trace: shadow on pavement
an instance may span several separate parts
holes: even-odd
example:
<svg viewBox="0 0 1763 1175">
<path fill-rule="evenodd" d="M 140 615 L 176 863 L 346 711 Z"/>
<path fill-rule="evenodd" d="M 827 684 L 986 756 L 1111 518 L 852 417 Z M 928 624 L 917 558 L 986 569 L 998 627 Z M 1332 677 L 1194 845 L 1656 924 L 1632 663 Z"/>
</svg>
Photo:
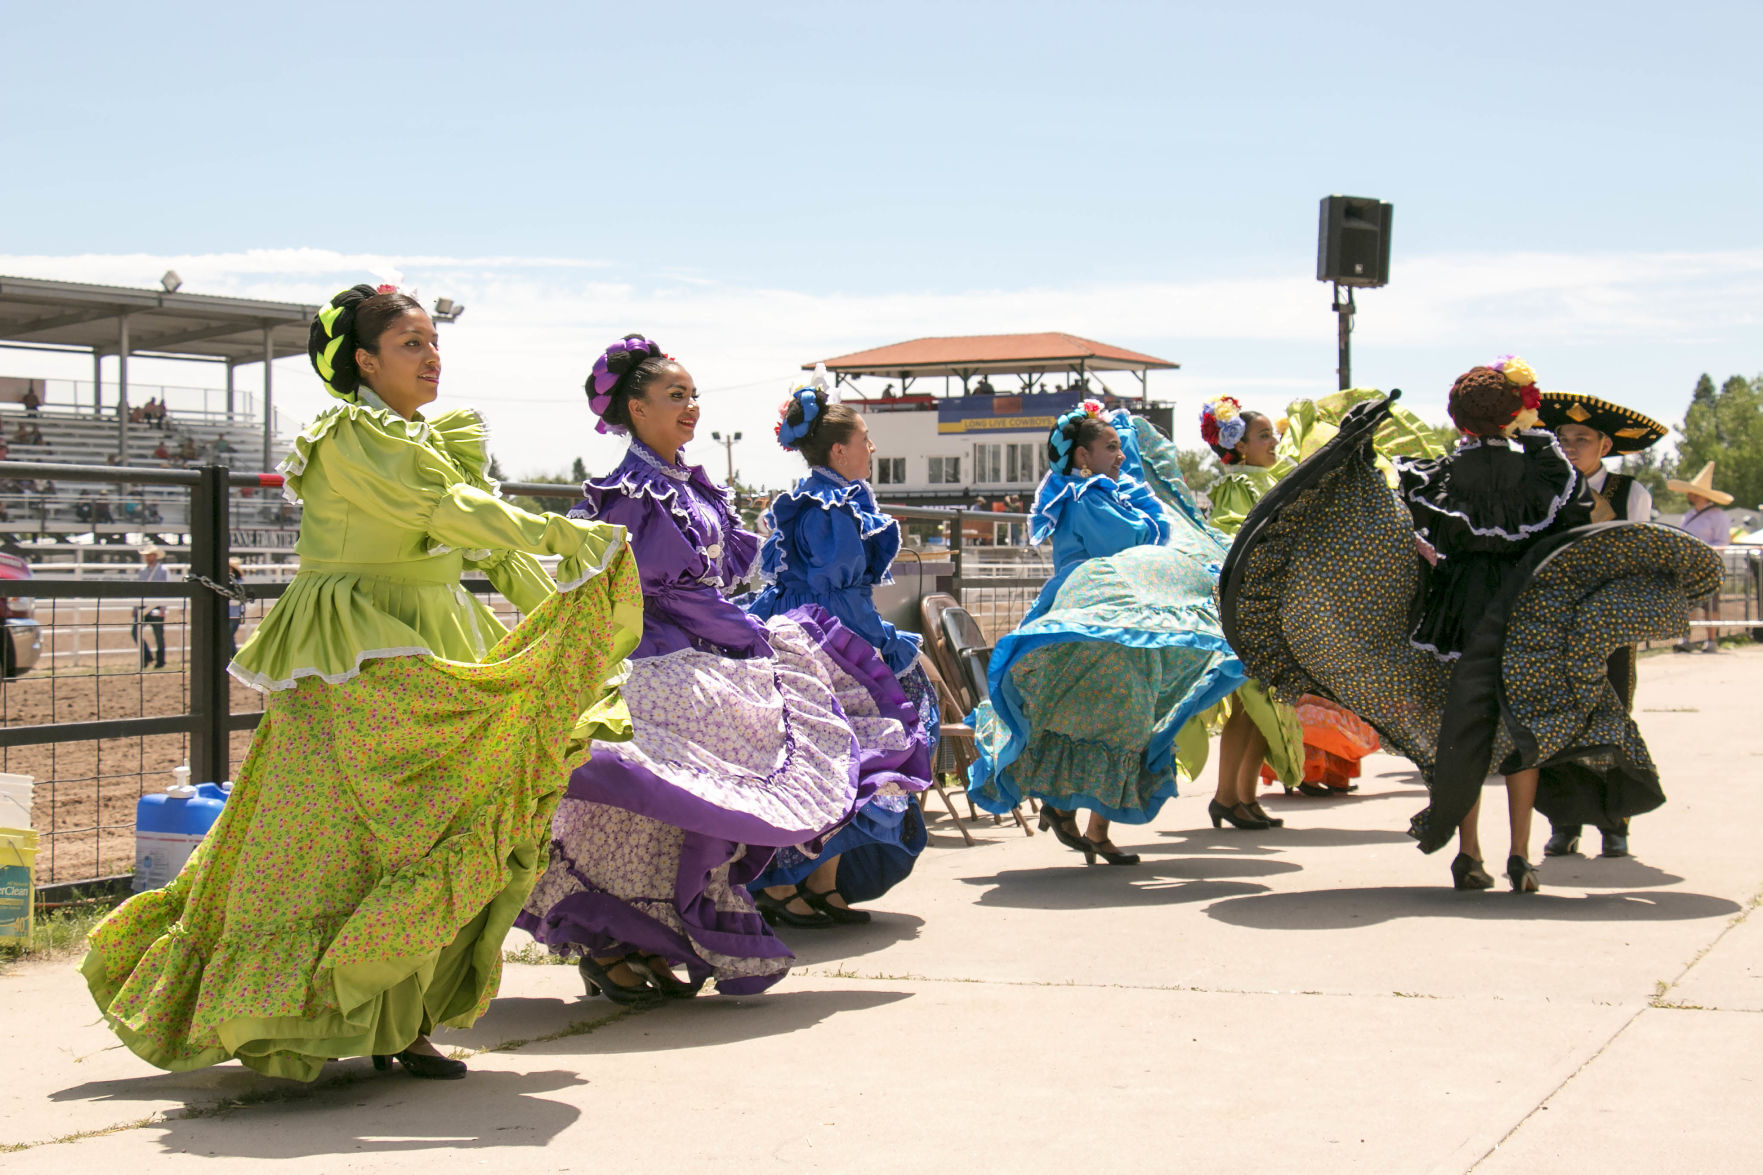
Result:
<svg viewBox="0 0 1763 1175">
<path fill-rule="evenodd" d="M 862 1012 L 910 998 L 911 992 L 859 990 L 842 987 L 829 990 L 792 990 L 738 998 L 701 996 L 694 1000 L 674 1002 L 626 1018 L 594 1035 L 592 1040 L 566 1037 L 553 1041 L 539 1041 L 522 1048 L 519 1055 L 537 1057 L 589 1054 L 606 1055 L 715 1047 L 807 1030 L 835 1015 Z"/>
<path fill-rule="evenodd" d="M 1430 887 L 1379 887 L 1291 893 L 1270 893 L 1217 902 L 1205 911 L 1212 918 L 1232 925 L 1265 930 L 1320 930 L 1368 926 L 1406 917 L 1536 921 L 1634 922 L 1669 921 L 1728 917 L 1742 908 L 1725 898 L 1689 892 L 1625 892 L 1577 896 L 1551 894 L 1546 887 L 1537 895 L 1515 895 L 1503 888 L 1479 892 L 1458 892 L 1445 885 Z"/>
<path fill-rule="evenodd" d="M 1546 858 L 1537 865 L 1546 879 L 1565 886 L 1594 889 L 1640 888 L 1675 885 L 1684 882 L 1684 878 L 1631 858 L 1603 858 L 1573 855 L 1565 857 Z"/>
<path fill-rule="evenodd" d="M 587 1084 L 578 1074 L 561 1070 L 515 1073 L 478 1069 L 460 1082 L 418 1082 L 400 1073 L 376 1074 L 335 1087 L 294 1095 L 286 1103 L 257 1105 L 221 1115 L 174 1118 L 156 1126 L 163 1151 L 192 1155 L 272 1159 L 495 1147 L 543 1147 L 580 1117 L 580 1108 L 532 1095 Z"/>
<path fill-rule="evenodd" d="M 897 943 L 917 939 L 925 919 L 910 915 L 863 906 L 872 913 L 872 922 L 862 925 L 849 925 L 807 930 L 785 926 L 774 928 L 776 934 L 795 955 L 799 965 L 816 965 L 884 950 Z"/>
<path fill-rule="evenodd" d="M 1267 891 L 1267 886 L 1219 878 L 1233 876 L 1263 876 L 1300 869 L 1299 865 L 1246 858 L 1232 863 L 1220 860 L 1203 863 L 1149 857 L 1136 867 L 1085 867 L 1077 855 L 1068 851 L 1076 868 L 1051 866 L 1043 869 L 1002 871 L 991 875 L 960 878 L 967 886 L 988 887 L 975 902 L 978 906 L 1046 910 L 1068 909 L 1123 908 L 1212 901 Z"/>
<path fill-rule="evenodd" d="M 1405 832 L 1390 830 L 1287 826 L 1283 828 L 1259 830 L 1240 830 L 1232 828 L 1164 831 L 1157 834 L 1171 842 L 1157 846 L 1163 851 L 1204 853 L 1220 850 L 1245 853 L 1274 853 L 1296 848 L 1360 846 L 1364 845 L 1414 843 Z"/>
</svg>

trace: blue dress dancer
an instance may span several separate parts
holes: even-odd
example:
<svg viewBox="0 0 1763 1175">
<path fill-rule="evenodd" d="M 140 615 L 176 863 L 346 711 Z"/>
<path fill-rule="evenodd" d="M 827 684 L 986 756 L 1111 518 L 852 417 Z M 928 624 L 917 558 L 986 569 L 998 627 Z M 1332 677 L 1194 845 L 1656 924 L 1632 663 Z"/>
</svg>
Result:
<svg viewBox="0 0 1763 1175">
<path fill-rule="evenodd" d="M 1041 825 L 1092 863 L 1098 854 L 1113 864 L 1136 864 L 1137 855 L 1119 852 L 1108 837 L 1110 819 L 1135 824 L 1151 821 L 1183 777 L 1192 779 L 1206 760 L 1205 731 L 1194 718 L 1242 684 L 1242 667 L 1222 634 L 1213 594 L 1229 542 L 1204 523 L 1182 480 L 1172 445 L 1144 421 L 1088 400 L 1056 421 L 1048 442 L 1049 471 L 1038 490 L 1030 527 L 1034 542 L 1051 539 L 1055 573 L 1017 629 L 998 642 L 989 664 L 990 700 L 971 715 L 981 757 L 970 769 L 970 797 L 988 812 L 1007 812 L 1029 795 L 1043 802 Z M 1092 812 L 1087 835 L 1077 833 L 1076 808 Z"/>
<path fill-rule="evenodd" d="M 875 647 L 918 711 L 927 766 L 940 722 L 933 688 L 917 662 L 921 638 L 880 618 L 873 601 L 873 587 L 892 582 L 889 569 L 902 544 L 898 521 L 878 509 L 866 476 L 873 451 L 862 417 L 846 405 L 829 403 L 822 379 L 815 383 L 795 389 L 782 409 L 777 434 L 781 446 L 800 453 L 812 468 L 806 478 L 776 499 L 766 517 L 771 531 L 761 551 L 761 571 L 770 583 L 747 608 L 756 618 L 767 619 L 805 605 L 819 605 Z M 850 907 L 880 897 L 909 874 L 927 839 L 922 815 L 908 793 L 886 787 L 858 809 L 853 816 L 816 854 L 809 845 L 777 851 L 767 871 L 749 885 L 762 912 L 772 921 L 800 928 L 867 922 L 870 914 Z"/>
</svg>

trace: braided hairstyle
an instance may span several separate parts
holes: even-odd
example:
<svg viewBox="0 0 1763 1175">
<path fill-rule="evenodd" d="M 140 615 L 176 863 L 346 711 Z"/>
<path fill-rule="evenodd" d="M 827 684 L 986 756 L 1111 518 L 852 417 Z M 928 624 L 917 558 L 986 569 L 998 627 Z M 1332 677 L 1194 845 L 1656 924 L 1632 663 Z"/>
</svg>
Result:
<svg viewBox="0 0 1763 1175">
<path fill-rule="evenodd" d="M 822 389 L 810 385 L 795 389 L 781 408 L 776 434 L 781 447 L 797 452 L 812 466 L 829 467 L 833 446 L 850 442 L 860 422 L 859 413 L 844 403 L 829 403 L 827 393 Z M 811 415 L 808 406 L 810 401 L 816 406 Z"/>
<path fill-rule="evenodd" d="M 1477 366 L 1459 376 L 1453 384 L 1448 397 L 1448 411 L 1454 423 L 1463 433 L 1484 438 L 1501 436 L 1524 408 L 1523 393 L 1503 372 L 1487 366 Z"/>
<path fill-rule="evenodd" d="M 631 429 L 631 420 L 628 407 L 630 399 L 644 399 L 648 386 L 667 368 L 679 365 L 672 357 L 663 353 L 658 343 L 639 334 L 629 334 L 606 348 L 595 364 L 584 386 L 592 410 L 601 418 L 596 431 L 624 433 Z"/>
<path fill-rule="evenodd" d="M 1047 457 L 1050 471 L 1069 475 L 1077 448 L 1091 446 L 1103 438 L 1113 427 L 1097 414 L 1069 413 L 1061 417 L 1050 432 L 1047 443 Z"/>
<path fill-rule="evenodd" d="M 377 355 L 379 340 L 394 321 L 412 310 L 423 313 L 422 306 L 411 297 L 388 285 L 377 287 L 359 283 L 335 295 L 327 307 L 316 316 L 309 329 L 308 356 L 330 394 L 351 402 L 356 401 L 362 381 L 356 357 L 357 349 Z"/>
</svg>

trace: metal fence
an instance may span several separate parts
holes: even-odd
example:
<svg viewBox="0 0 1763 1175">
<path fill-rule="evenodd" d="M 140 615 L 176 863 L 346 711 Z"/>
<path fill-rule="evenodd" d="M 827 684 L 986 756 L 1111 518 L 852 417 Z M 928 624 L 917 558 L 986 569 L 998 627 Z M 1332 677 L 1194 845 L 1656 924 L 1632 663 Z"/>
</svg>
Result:
<svg viewBox="0 0 1763 1175">
<path fill-rule="evenodd" d="M 163 528 L 188 541 L 189 563 L 168 563 L 165 583 L 136 580 L 141 563 L 135 546 L 97 543 L 77 561 L 59 559 L 30 580 L 0 580 L 0 597 L 30 606 L 41 643 L 36 665 L 24 674 L 0 676 L 0 771 L 34 778 L 32 822 L 39 833 L 38 878 L 42 886 L 118 885 L 133 868 L 135 807 L 140 796 L 172 781 L 171 769 L 187 763 L 193 782 L 227 780 L 242 760 L 262 714 L 263 696 L 234 681 L 225 670 L 233 652 L 282 594 L 294 570 L 290 552 L 256 552 L 261 561 L 245 566 L 245 600 L 232 598 L 227 564 L 234 531 L 253 525 L 266 497 L 279 498 L 279 475 L 232 472 L 218 465 L 187 470 L 0 462 L 0 478 L 53 477 L 64 482 L 123 483 L 180 488 L 188 498 L 187 526 Z M 465 581 L 505 620 L 515 620 L 513 609 L 480 578 Z M 241 602 L 236 630 L 228 611 Z M 9 633 L 0 648 L 12 649 Z"/>
</svg>

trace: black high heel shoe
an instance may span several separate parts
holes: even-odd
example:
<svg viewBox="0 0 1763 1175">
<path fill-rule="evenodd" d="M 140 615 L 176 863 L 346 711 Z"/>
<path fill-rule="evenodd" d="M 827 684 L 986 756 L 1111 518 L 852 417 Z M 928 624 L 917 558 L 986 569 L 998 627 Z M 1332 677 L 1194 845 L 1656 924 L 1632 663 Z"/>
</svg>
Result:
<svg viewBox="0 0 1763 1175">
<path fill-rule="evenodd" d="M 415 1078 L 445 1080 L 465 1078 L 468 1070 L 464 1062 L 440 1056 L 413 1052 L 408 1049 L 392 1055 L 374 1055 L 372 1059 L 375 1070 L 384 1072 L 389 1070 L 391 1061 L 395 1059 L 407 1074 Z"/>
<path fill-rule="evenodd" d="M 1461 891 L 1491 889 L 1495 883 L 1494 879 L 1485 869 L 1482 862 L 1464 853 L 1459 853 L 1450 866 L 1454 889 Z"/>
<path fill-rule="evenodd" d="M 1090 851 L 1086 855 L 1086 863 L 1093 864 L 1094 855 L 1100 855 L 1110 866 L 1127 866 L 1136 865 L 1141 862 L 1141 856 L 1135 853 L 1124 853 L 1113 847 L 1111 840 L 1105 839 L 1098 841 L 1085 837 L 1084 840 Z"/>
<path fill-rule="evenodd" d="M 780 923 L 788 926 L 805 929 L 822 929 L 834 925 L 834 919 L 815 908 L 812 901 L 799 885 L 794 893 L 786 898 L 776 898 L 761 890 L 753 894 L 756 907 L 767 922 L 775 926 Z M 805 914 L 789 909 L 789 904 L 799 899 L 809 906 L 809 912 Z"/>
<path fill-rule="evenodd" d="M 1269 827 L 1276 828 L 1284 827 L 1284 819 L 1270 816 L 1256 800 L 1242 806 L 1256 817 L 1266 822 Z"/>
<path fill-rule="evenodd" d="M 623 985 L 611 979 L 607 968 L 585 955 L 578 961 L 578 971 L 584 982 L 589 997 L 602 993 L 612 1002 L 623 1006 L 638 1007 L 653 1006 L 661 1000 L 663 994 L 643 981 L 634 986 Z"/>
<path fill-rule="evenodd" d="M 1072 811 L 1057 809 L 1048 804 L 1043 804 L 1038 827 L 1043 831 L 1050 831 L 1063 845 L 1085 855 L 1086 864 L 1093 863 L 1095 849 L 1078 831 Z"/>
<path fill-rule="evenodd" d="M 834 923 L 855 925 L 870 923 L 871 915 L 868 911 L 853 909 L 847 905 L 836 905 L 830 902 L 830 894 L 835 891 L 820 892 L 812 890 L 804 884 L 798 891 L 805 902 L 813 909 L 831 919 Z"/>
<path fill-rule="evenodd" d="M 1515 893 L 1534 893 L 1540 891 L 1540 874 L 1523 856 L 1513 855 L 1508 858 L 1507 867 L 1507 875 Z"/>
<path fill-rule="evenodd" d="M 658 965 L 645 956 L 629 956 L 626 961 L 631 968 L 644 977 L 667 999 L 691 999 L 698 995 L 705 982 L 702 978 L 690 983 L 682 981 L 665 965 Z"/>
<path fill-rule="evenodd" d="M 1209 802 L 1208 814 L 1215 829 L 1219 828 L 1223 822 L 1228 821 L 1235 828 L 1246 830 L 1268 829 L 1271 825 L 1255 817 L 1242 804 L 1230 808 L 1215 799 Z"/>
</svg>

